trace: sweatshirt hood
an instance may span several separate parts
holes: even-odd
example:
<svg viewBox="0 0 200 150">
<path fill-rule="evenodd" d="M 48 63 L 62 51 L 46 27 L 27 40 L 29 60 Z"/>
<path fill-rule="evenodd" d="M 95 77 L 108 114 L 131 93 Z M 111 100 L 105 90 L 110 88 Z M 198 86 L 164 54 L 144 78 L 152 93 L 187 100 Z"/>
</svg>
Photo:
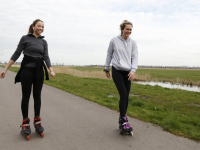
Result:
<svg viewBox="0 0 200 150">
<path fill-rule="evenodd" d="M 130 39 L 130 38 L 129 36 L 126 40 L 120 35 L 117 36 L 120 40 L 125 41 L 129 41 Z"/>
</svg>

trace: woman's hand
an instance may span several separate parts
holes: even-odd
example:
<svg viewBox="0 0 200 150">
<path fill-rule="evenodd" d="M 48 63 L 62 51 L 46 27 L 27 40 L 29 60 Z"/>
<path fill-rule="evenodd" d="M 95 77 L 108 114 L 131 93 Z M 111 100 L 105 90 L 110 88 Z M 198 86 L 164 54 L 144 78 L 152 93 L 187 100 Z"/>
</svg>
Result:
<svg viewBox="0 0 200 150">
<path fill-rule="evenodd" d="M 1 79 L 5 77 L 7 70 L 8 69 L 3 69 L 5 70 L 1 71 L 0 76 Z"/>
<path fill-rule="evenodd" d="M 110 72 L 105 72 L 106 75 L 109 79 L 110 77 Z"/>
<path fill-rule="evenodd" d="M 54 72 L 52 67 L 49 67 L 50 74 L 52 78 L 54 78 L 56 74 Z"/>
<path fill-rule="evenodd" d="M 55 75 L 54 71 L 51 71 L 50 74 L 52 78 L 55 77 L 56 73 Z"/>
<path fill-rule="evenodd" d="M 130 71 L 128 75 L 129 76 L 128 80 L 131 80 L 129 81 L 133 80 L 134 76 L 135 73 L 132 71 Z"/>
<path fill-rule="evenodd" d="M 108 79 L 109 77 L 110 79 L 110 74 L 109 69 L 105 69 L 102 71 L 104 71 Z"/>
<path fill-rule="evenodd" d="M 13 60 L 9 60 L 8 64 L 5 66 L 4 70 L 0 72 L 0 77 L 1 79 L 4 78 L 8 69 L 14 62 Z"/>
</svg>

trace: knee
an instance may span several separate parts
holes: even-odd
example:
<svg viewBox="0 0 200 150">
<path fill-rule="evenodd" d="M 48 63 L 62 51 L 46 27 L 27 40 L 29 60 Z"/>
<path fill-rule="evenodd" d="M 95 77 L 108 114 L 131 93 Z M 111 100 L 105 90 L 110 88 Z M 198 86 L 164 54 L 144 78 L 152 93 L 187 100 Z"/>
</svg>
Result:
<svg viewBox="0 0 200 150">
<path fill-rule="evenodd" d="M 23 95 L 22 98 L 22 102 L 28 102 L 30 98 L 30 95 Z"/>
<path fill-rule="evenodd" d="M 36 99 L 41 99 L 41 93 L 37 92 L 39 93 L 36 92 L 33 92 L 33 98 Z"/>
<path fill-rule="evenodd" d="M 126 100 L 128 96 L 127 93 L 124 93 L 120 95 L 120 99 L 122 100 Z"/>
<path fill-rule="evenodd" d="M 41 101 L 41 96 L 39 95 L 35 95 L 33 96 L 34 100 L 35 101 Z"/>
</svg>

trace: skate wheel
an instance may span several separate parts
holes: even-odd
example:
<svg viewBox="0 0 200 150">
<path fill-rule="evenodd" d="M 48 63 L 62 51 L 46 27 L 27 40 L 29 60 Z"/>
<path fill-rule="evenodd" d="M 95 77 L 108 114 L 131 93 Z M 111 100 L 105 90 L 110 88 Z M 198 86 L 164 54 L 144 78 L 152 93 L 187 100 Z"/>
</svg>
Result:
<svg viewBox="0 0 200 150">
<path fill-rule="evenodd" d="M 124 133 L 119 133 L 123 136 L 126 136 L 126 134 Z"/>
<path fill-rule="evenodd" d="M 42 132 L 40 135 L 43 139 L 44 135 Z"/>
<path fill-rule="evenodd" d="M 29 136 L 29 134 L 26 138 L 28 142 L 30 137 Z"/>
<path fill-rule="evenodd" d="M 131 132 L 130 135 L 132 138 L 134 136 L 133 132 Z"/>
</svg>

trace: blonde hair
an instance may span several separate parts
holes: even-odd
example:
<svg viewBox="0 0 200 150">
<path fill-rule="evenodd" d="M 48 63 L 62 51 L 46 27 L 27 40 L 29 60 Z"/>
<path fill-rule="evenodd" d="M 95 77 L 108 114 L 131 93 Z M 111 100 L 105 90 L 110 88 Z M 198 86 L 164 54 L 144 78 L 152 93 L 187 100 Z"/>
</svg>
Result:
<svg viewBox="0 0 200 150">
<path fill-rule="evenodd" d="M 121 36 L 123 34 L 122 31 L 122 29 L 123 31 L 126 25 L 131 25 L 133 27 L 132 23 L 130 21 L 126 20 L 125 20 L 120 24 Z"/>
</svg>

